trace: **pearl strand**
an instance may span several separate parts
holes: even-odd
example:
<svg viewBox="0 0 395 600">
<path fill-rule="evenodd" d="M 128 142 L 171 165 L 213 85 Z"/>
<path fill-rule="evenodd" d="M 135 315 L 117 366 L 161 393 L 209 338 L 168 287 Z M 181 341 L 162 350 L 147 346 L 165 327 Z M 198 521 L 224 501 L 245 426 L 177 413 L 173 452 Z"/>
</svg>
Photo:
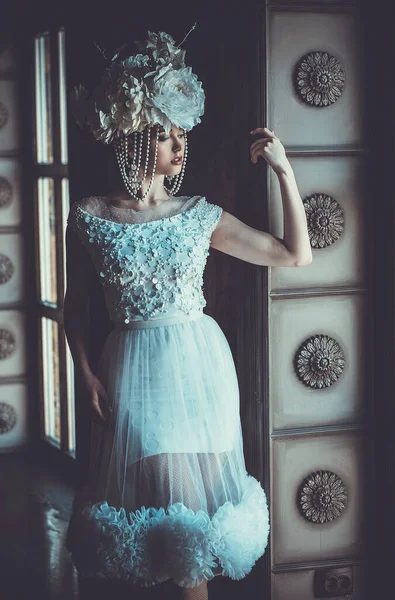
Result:
<svg viewBox="0 0 395 600">
<path fill-rule="evenodd" d="M 164 185 L 165 190 L 171 195 L 175 195 L 178 191 L 182 183 L 185 172 L 185 167 L 188 154 L 188 146 L 187 133 L 186 131 L 184 132 L 185 136 L 185 144 L 184 155 L 181 172 L 176 176 L 174 184 L 171 188 L 168 188 Z"/>
<path fill-rule="evenodd" d="M 143 137 L 143 132 L 141 132 L 137 135 L 139 135 L 139 149 L 137 165 L 137 169 L 136 173 L 138 174 L 141 166 L 142 158 Z"/>
<path fill-rule="evenodd" d="M 126 161 L 129 166 L 129 180 L 132 187 L 135 192 L 138 188 L 138 175 L 141 162 L 141 145 L 142 143 L 141 138 L 141 134 L 138 132 L 133 132 L 133 158 L 131 166 L 129 163 L 129 138 L 125 136 L 125 153 Z M 140 155 L 137 161 L 137 142 L 139 137 L 140 139 Z"/>
<path fill-rule="evenodd" d="M 114 141 L 114 148 L 118 164 L 124 184 L 126 188 L 129 193 L 134 199 L 139 200 L 139 198 L 135 194 L 134 190 L 131 184 L 127 173 L 126 172 L 126 161 L 124 149 L 125 145 L 121 140 L 116 138 Z"/>
<path fill-rule="evenodd" d="M 153 171 L 149 187 L 142 198 L 136 195 L 136 191 L 135 182 L 133 185 L 126 171 L 126 165 L 129 164 L 126 157 L 129 157 L 128 152 L 128 139 L 126 135 L 122 143 L 121 139 L 115 137 L 114 144 L 114 148 L 118 164 L 125 187 L 131 196 L 138 201 L 145 198 L 152 186 L 153 182 L 153 176 L 155 171 Z M 157 157 L 158 135 L 157 136 L 155 154 L 154 168 L 156 167 Z M 135 135 L 135 150 L 133 158 L 136 159 L 136 149 L 137 141 Z M 141 158 L 142 150 L 140 150 L 140 158 L 139 162 L 141 165 Z M 145 177 L 139 186 L 141 190 Z M 144 172 L 146 177 L 147 167 L 147 163 Z M 149 145 L 147 155 L 149 157 Z M 138 135 L 136 131 L 134 133 Z"/>
<path fill-rule="evenodd" d="M 137 156 L 137 146 L 139 135 L 140 134 L 136 131 L 134 132 L 133 133 L 133 142 L 134 146 L 133 155 L 134 157 Z"/>
<path fill-rule="evenodd" d="M 157 160 L 158 141 L 159 135 L 159 128 L 157 128 L 155 147 L 154 162 L 152 170 L 150 182 L 146 192 L 142 195 L 141 200 L 145 199 L 152 187 L 156 168 Z M 144 172 L 143 181 L 142 179 L 141 189 L 146 177 L 148 168 L 149 157 L 150 147 L 150 143 L 151 127 L 149 127 L 147 135 L 147 145 L 146 162 Z"/>
<path fill-rule="evenodd" d="M 124 144 L 125 153 L 121 150 L 122 141 L 117 139 L 114 140 L 114 146 L 117 160 L 126 189 L 133 198 L 138 201 L 145 199 L 152 187 L 157 164 L 157 160 L 159 136 L 159 128 L 157 128 L 156 135 L 154 160 L 152 172 L 149 185 L 146 191 L 141 198 L 136 195 L 136 187 L 132 184 L 126 172 L 126 167 L 127 161 L 126 156 L 129 157 L 128 152 L 128 139 L 125 135 Z M 180 174 L 176 176 L 174 185 L 170 189 L 164 186 L 165 190 L 171 195 L 176 194 L 181 186 L 185 172 L 185 167 L 188 154 L 188 146 L 187 135 L 185 131 L 185 142 L 184 157 L 182 167 Z M 143 177 L 141 182 L 137 189 L 141 190 L 147 175 L 149 159 L 151 132 L 151 126 L 147 130 L 147 145 L 146 158 Z M 136 167 L 140 168 L 142 156 L 142 145 L 143 133 L 134 132 L 134 148 L 133 161 L 136 161 L 137 151 L 137 134 L 140 138 L 139 151 L 139 155 Z"/>
<path fill-rule="evenodd" d="M 126 162 L 124 150 L 124 144 L 122 144 L 122 140 L 118 138 L 115 138 L 114 143 L 114 148 L 118 164 L 124 184 L 127 189 L 131 195 L 135 198 L 134 194 L 131 188 L 128 176 L 126 172 Z"/>
<path fill-rule="evenodd" d="M 151 132 L 151 128 L 150 126 L 147 130 L 147 138 L 146 157 L 145 166 L 142 180 L 145 181 L 145 179 L 147 175 L 149 159 L 150 148 Z M 141 139 L 142 141 L 142 136 Z M 154 170 L 153 173 L 154 175 Z"/>
<path fill-rule="evenodd" d="M 144 200 L 148 194 L 152 187 L 156 168 L 157 160 L 158 141 L 159 135 L 159 129 L 157 129 L 155 151 L 153 168 L 149 185 L 146 191 L 142 197 L 137 197 L 133 195 L 136 200 Z M 147 135 L 147 144 L 146 161 L 144 171 L 144 173 L 139 189 L 142 190 L 142 187 L 147 175 L 149 158 L 150 146 L 150 141 L 151 127 L 148 128 Z"/>
</svg>

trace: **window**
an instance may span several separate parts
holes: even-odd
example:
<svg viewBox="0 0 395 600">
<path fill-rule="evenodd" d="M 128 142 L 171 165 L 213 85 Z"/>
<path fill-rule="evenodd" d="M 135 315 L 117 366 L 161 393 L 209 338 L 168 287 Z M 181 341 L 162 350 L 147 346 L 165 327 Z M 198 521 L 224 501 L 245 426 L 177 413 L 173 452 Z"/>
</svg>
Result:
<svg viewBox="0 0 395 600">
<path fill-rule="evenodd" d="M 66 279 L 65 256 L 65 233 L 69 209 L 68 156 L 66 109 L 65 30 L 61 29 L 36 35 L 34 42 L 35 69 L 34 78 L 34 132 L 33 139 L 35 207 L 36 254 L 37 276 L 38 329 L 40 344 L 39 375 L 40 379 L 41 435 L 47 442 L 57 447 L 65 454 L 75 457 L 75 412 L 73 363 L 63 326 L 63 306 Z"/>
</svg>

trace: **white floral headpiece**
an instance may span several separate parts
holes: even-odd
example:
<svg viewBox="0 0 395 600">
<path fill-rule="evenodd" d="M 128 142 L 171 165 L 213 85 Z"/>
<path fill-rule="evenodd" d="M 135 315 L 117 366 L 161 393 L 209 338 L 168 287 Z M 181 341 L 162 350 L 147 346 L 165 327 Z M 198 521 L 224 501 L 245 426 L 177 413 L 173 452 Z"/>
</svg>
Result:
<svg viewBox="0 0 395 600">
<path fill-rule="evenodd" d="M 120 51 L 111 59 L 109 67 L 105 69 L 99 84 L 90 94 L 81 84 L 74 88 L 71 97 L 71 108 L 79 124 L 88 126 L 97 140 L 110 144 L 116 138 L 127 136 L 134 132 L 143 132 L 147 126 L 161 125 L 168 135 L 173 124 L 189 132 L 199 122 L 204 112 L 205 95 L 202 85 L 190 68 L 185 66 L 185 50 L 181 50 L 170 35 L 164 32 L 154 33 L 149 31 L 147 42 L 135 42 L 140 53 L 130 56 L 124 60 L 119 60 Z"/>
</svg>

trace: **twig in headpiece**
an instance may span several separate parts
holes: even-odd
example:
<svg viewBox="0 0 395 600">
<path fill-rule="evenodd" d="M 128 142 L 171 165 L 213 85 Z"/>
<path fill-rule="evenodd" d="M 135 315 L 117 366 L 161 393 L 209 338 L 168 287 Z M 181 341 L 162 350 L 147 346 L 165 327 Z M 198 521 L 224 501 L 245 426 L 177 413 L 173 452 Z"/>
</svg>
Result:
<svg viewBox="0 0 395 600">
<path fill-rule="evenodd" d="M 192 31 L 197 27 L 197 22 L 195 22 L 191 29 L 189 31 L 181 42 L 176 46 L 177 48 L 181 46 L 187 38 Z"/>
<path fill-rule="evenodd" d="M 93 42 L 95 46 L 99 51 L 101 53 L 105 60 L 107 60 L 107 58 L 105 53 L 98 45 L 94 40 Z"/>
</svg>

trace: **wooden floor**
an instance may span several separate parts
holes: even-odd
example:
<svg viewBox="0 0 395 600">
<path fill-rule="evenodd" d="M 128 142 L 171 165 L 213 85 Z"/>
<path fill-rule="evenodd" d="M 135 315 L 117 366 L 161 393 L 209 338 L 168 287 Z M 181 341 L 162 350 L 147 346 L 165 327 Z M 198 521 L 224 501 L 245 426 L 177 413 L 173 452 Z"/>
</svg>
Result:
<svg viewBox="0 0 395 600">
<path fill-rule="evenodd" d="M 30 453 L 0 454 L 0 600 L 7 600 L 109 600 L 135 600 L 179 600 L 179 588 L 170 582 L 148 588 L 120 585 L 114 582 L 92 581 L 79 582 L 75 569 L 65 548 L 65 536 L 75 490 L 58 469 L 43 464 Z M 210 600 L 229 600 L 245 597 L 245 581 L 233 581 L 228 578 L 217 577 L 208 583 Z"/>
</svg>

